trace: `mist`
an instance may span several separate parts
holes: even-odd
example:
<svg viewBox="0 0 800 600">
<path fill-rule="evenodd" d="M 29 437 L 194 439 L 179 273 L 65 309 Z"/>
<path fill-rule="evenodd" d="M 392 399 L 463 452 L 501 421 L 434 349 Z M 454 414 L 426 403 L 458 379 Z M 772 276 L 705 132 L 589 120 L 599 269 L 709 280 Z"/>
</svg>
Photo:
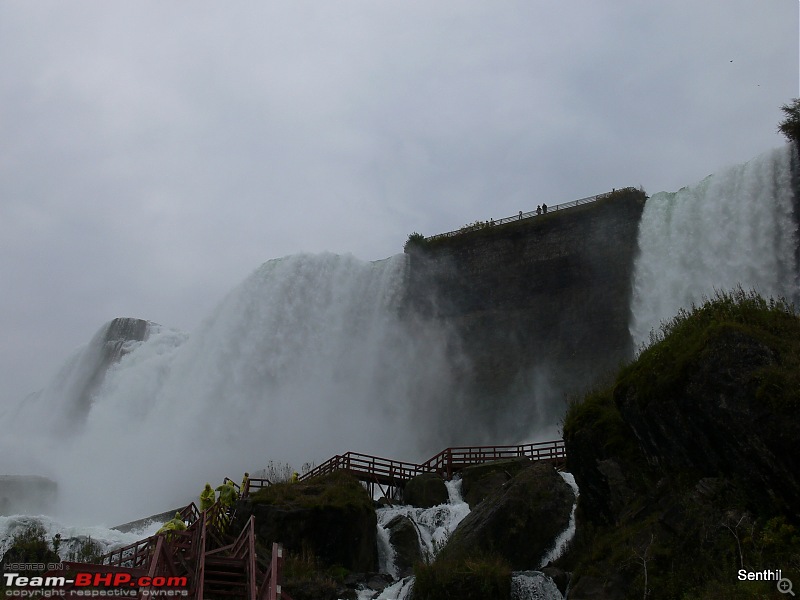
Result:
<svg viewBox="0 0 800 600">
<path fill-rule="evenodd" d="M 405 254 L 370 264 L 346 255 L 295 255 L 267 262 L 233 290 L 191 336 L 151 323 L 146 341 L 133 343 L 109 372 L 78 417 L 75 408 L 87 402 L 80 396 L 96 358 L 102 329 L 88 346 L 78 351 L 42 393 L 29 398 L 15 413 L 15 429 L 2 442 L 15 451 L 3 455 L 4 472 L 41 474 L 56 480 L 60 488 L 56 516 L 78 522 L 115 524 L 189 503 L 208 481 L 215 485 L 226 475 L 238 479 L 245 470 L 255 471 L 271 462 L 298 465 L 352 450 L 418 461 L 441 449 L 437 436 L 442 404 L 458 390 L 451 366 L 457 358 L 448 347 L 445 329 L 400 312 L 408 263 Z"/>
<path fill-rule="evenodd" d="M 741 287 L 754 290 L 766 297 L 783 297 L 792 302 L 798 302 L 797 228 L 792 183 L 792 145 L 785 145 L 764 153 L 743 164 L 733 166 L 673 193 L 663 192 L 654 195 L 646 203 L 639 229 L 639 251 L 634 270 L 631 325 L 630 330 L 635 344 L 640 345 L 648 342 L 651 330 L 658 328 L 660 323 L 673 317 L 680 308 L 689 308 L 720 291 Z"/>
</svg>

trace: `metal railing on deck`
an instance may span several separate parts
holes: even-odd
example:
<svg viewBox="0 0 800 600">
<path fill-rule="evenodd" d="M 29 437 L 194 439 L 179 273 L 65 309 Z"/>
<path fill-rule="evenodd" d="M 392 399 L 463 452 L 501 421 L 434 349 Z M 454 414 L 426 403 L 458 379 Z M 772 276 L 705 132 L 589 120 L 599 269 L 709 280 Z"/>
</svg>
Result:
<svg viewBox="0 0 800 600">
<path fill-rule="evenodd" d="M 616 193 L 623 192 L 636 191 L 634 187 L 627 187 L 625 188 L 615 189 L 611 192 L 607 192 L 552 206 L 548 206 L 540 212 L 536 210 L 525 212 L 521 212 L 515 215 L 496 220 L 492 219 L 488 221 L 475 223 L 470 225 L 466 225 L 457 230 L 426 237 L 426 241 L 430 241 L 442 238 L 454 236 L 486 228 L 527 219 L 548 214 L 554 212 L 561 211 L 597 201 L 610 196 Z"/>
</svg>

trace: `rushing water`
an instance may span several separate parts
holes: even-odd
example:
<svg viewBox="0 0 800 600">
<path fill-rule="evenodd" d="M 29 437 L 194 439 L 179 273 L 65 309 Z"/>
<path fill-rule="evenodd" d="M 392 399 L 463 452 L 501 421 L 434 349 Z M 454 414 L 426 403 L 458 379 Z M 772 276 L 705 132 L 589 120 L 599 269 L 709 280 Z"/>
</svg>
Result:
<svg viewBox="0 0 800 600">
<path fill-rule="evenodd" d="M 791 180 L 791 145 L 764 153 L 748 162 L 709 176 L 699 183 L 672 193 L 657 193 L 646 202 L 639 230 L 639 253 L 634 270 L 631 333 L 637 346 L 649 340 L 650 331 L 658 328 L 661 322 L 674 316 L 681 307 L 688 308 L 713 295 L 716 290 L 728 290 L 736 288 L 753 289 L 766 296 L 784 297 L 791 301 L 798 300 L 797 229 Z"/>
<path fill-rule="evenodd" d="M 405 254 L 371 264 L 344 255 L 297 255 L 267 262 L 227 296 L 213 314 L 190 336 L 153 325 L 145 342 L 137 343 L 110 369 L 87 409 L 82 424 L 65 431 L 57 426 L 74 404 L 98 341 L 79 351 L 41 395 L 29 399 L 16 414 L 17 431 L 6 431 L 0 445 L 0 473 L 38 473 L 58 480 L 60 515 L 90 522 L 119 523 L 190 502 L 208 480 L 217 481 L 227 474 L 237 480 L 245 470 L 254 471 L 268 463 L 318 461 L 349 450 L 419 458 L 438 449 L 436 407 L 442 406 L 458 386 L 452 379 L 445 333 L 431 324 L 417 326 L 412 316 L 399 316 L 407 268 Z"/>
<path fill-rule="evenodd" d="M 541 559 L 539 566 L 541 568 L 561 557 L 568 547 L 574 537 L 576 530 L 576 513 L 579 494 L 579 489 L 574 477 L 571 473 L 563 472 L 558 473 L 571 488 L 575 496 L 575 500 L 572 507 L 568 524 L 565 530 L 555 539 L 552 547 Z"/>
<path fill-rule="evenodd" d="M 15 536 L 22 535 L 31 531 L 33 526 L 44 531 L 44 539 L 52 546 L 53 539 L 57 534 L 61 538 L 59 550 L 60 557 L 65 560 L 69 560 L 71 555 L 79 551 L 84 544 L 89 540 L 99 553 L 104 553 L 113 549 L 131 544 L 154 534 L 162 524 L 158 522 L 152 522 L 132 531 L 124 532 L 100 526 L 72 526 L 43 515 L 36 516 L 17 515 L 8 517 L 0 516 L 0 558 L 9 549 Z"/>
<path fill-rule="evenodd" d="M 415 523 L 419 539 L 421 555 L 425 561 L 433 560 L 441 548 L 446 544 L 449 537 L 461 521 L 470 511 L 469 505 L 461 497 L 461 482 L 459 478 L 446 483 L 449 498 L 447 503 L 428 508 L 421 508 L 405 505 L 381 508 L 378 512 L 378 529 L 380 570 L 397 578 L 398 574 L 395 562 L 394 550 L 389 542 L 389 533 L 385 526 L 399 515 L 405 516 Z"/>
</svg>

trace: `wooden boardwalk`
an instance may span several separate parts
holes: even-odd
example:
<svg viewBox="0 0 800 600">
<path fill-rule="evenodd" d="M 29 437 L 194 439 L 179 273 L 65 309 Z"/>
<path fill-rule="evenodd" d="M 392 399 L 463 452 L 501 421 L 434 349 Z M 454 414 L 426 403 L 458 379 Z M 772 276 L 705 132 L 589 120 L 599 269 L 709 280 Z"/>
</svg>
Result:
<svg viewBox="0 0 800 600">
<path fill-rule="evenodd" d="M 354 452 L 334 456 L 300 477 L 301 482 L 317 476 L 341 470 L 347 471 L 369 486 L 370 490 L 374 495 L 374 486 L 378 486 L 385 497 L 390 498 L 400 496 L 407 481 L 420 474 L 434 473 L 448 480 L 464 468 L 470 466 L 498 460 L 516 458 L 527 458 L 533 461 L 548 461 L 560 466 L 567 459 L 563 440 L 516 445 L 449 447 L 421 463 L 406 462 Z M 251 479 L 245 494 L 270 484 L 268 479 Z"/>
</svg>

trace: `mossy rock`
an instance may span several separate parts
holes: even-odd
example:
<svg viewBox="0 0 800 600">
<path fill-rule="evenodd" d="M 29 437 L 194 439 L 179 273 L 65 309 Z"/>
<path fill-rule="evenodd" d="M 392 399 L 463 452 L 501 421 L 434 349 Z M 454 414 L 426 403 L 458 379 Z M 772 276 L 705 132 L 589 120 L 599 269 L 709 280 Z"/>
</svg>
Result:
<svg viewBox="0 0 800 600">
<path fill-rule="evenodd" d="M 508 562 L 512 568 L 521 570 L 537 568 L 546 551 L 551 548 L 557 536 L 567 528 L 575 498 L 572 490 L 552 466 L 546 463 L 537 463 L 521 471 L 504 486 L 494 491 L 464 518 L 453 533 L 440 555 L 443 560 L 462 560 L 469 557 L 482 556 L 496 556 Z"/>
<path fill-rule="evenodd" d="M 449 496 L 444 480 L 439 475 L 432 473 L 425 473 L 411 478 L 406 484 L 403 493 L 404 502 L 411 505 L 422 508 L 429 508 L 440 504 L 447 503 Z"/>
<path fill-rule="evenodd" d="M 312 555 L 324 568 L 339 566 L 351 571 L 368 572 L 377 570 L 377 518 L 372 500 L 367 492 L 356 478 L 344 472 L 337 472 L 301 482 L 276 484 L 263 489 L 237 506 L 238 527 L 243 526 L 251 515 L 255 515 L 255 527 L 258 541 L 268 547 L 274 542 L 281 542 L 290 553 Z"/>
<path fill-rule="evenodd" d="M 460 472 L 462 483 L 461 492 L 465 501 L 473 508 L 487 496 L 502 486 L 521 470 L 528 467 L 532 464 L 529 458 L 517 458 L 494 461 L 467 467 Z"/>
<path fill-rule="evenodd" d="M 578 534 L 567 567 L 575 572 L 569 590 L 577 597 L 640 598 L 646 593 L 652 598 L 759 598 L 775 591 L 764 582 L 734 582 L 733 576 L 742 565 L 753 572 L 783 566 L 783 576 L 794 579 L 800 559 L 800 514 L 796 500 L 800 495 L 800 457 L 795 448 L 800 423 L 800 318 L 786 301 L 767 300 L 742 289 L 721 293 L 701 306 L 682 311 L 668 323 L 634 362 L 622 369 L 611 386 L 593 391 L 581 402 L 570 407 L 563 424 L 568 466 L 579 486 Z"/>
</svg>

